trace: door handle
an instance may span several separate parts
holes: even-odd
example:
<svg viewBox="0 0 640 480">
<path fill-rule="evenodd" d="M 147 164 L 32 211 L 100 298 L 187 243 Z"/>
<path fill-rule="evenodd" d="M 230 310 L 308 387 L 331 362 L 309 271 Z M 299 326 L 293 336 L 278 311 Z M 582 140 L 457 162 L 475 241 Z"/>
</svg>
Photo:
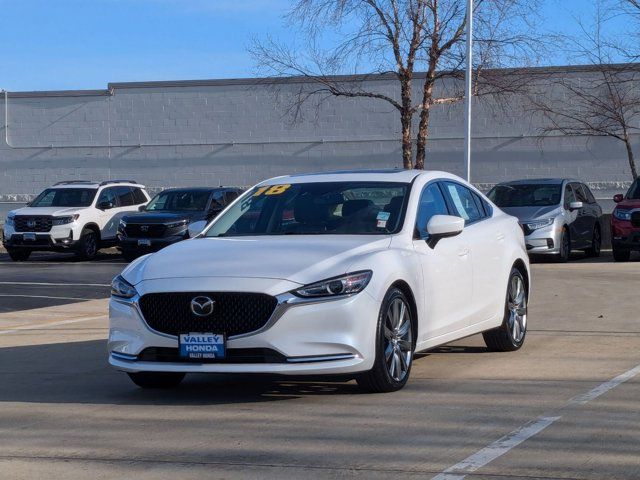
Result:
<svg viewBox="0 0 640 480">
<path fill-rule="evenodd" d="M 505 235 L 502 233 L 498 233 L 497 236 L 497 240 L 499 241 L 503 241 L 505 239 Z"/>
<path fill-rule="evenodd" d="M 459 251 L 458 254 L 459 257 L 465 257 L 469 255 L 469 249 L 463 249 Z"/>
</svg>

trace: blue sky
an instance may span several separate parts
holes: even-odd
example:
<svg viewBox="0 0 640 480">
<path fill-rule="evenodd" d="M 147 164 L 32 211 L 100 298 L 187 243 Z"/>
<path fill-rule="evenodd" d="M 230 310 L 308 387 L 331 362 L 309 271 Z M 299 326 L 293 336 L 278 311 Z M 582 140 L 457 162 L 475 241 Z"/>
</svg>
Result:
<svg viewBox="0 0 640 480">
<path fill-rule="evenodd" d="M 8 90 L 103 89 L 108 82 L 126 81 L 246 77 L 255 74 L 253 61 L 245 48 L 253 37 L 260 38 L 270 35 L 285 41 L 293 37 L 293 32 L 283 22 L 283 16 L 292 2 L 285 0 L 0 0 L 0 40 L 3 47 L 0 59 L 0 87 Z M 571 15 L 590 14 L 595 0 L 541 0 L 544 4 L 542 10 L 544 27 L 570 33 L 573 29 Z M 562 64 L 568 61 L 561 53 L 548 63 Z"/>
</svg>

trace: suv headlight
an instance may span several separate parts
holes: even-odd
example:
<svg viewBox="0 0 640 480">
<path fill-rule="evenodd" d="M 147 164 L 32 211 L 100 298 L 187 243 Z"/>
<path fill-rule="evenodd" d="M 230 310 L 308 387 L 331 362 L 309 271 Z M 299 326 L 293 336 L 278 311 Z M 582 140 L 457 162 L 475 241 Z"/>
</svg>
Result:
<svg viewBox="0 0 640 480">
<path fill-rule="evenodd" d="M 346 295 L 358 293 L 364 289 L 368 284 L 372 275 L 372 271 L 369 270 L 350 273 L 343 276 L 335 277 L 311 284 L 305 286 L 292 292 L 296 296 L 307 298 L 312 297 L 321 297 Z"/>
<path fill-rule="evenodd" d="M 618 219 L 620 220 L 624 220 L 629 221 L 631 220 L 631 212 L 632 211 L 623 209 L 616 208 L 613 212 L 613 216 Z"/>
<path fill-rule="evenodd" d="M 58 226 L 68 224 L 73 222 L 78 219 L 79 215 L 80 214 L 76 214 L 71 216 L 55 217 L 53 218 L 52 223 L 53 226 Z"/>
<path fill-rule="evenodd" d="M 111 285 L 111 295 L 117 297 L 129 299 L 138 294 L 134 286 L 129 283 L 120 275 L 118 275 L 112 280 Z"/>
<path fill-rule="evenodd" d="M 11 214 L 10 213 L 7 217 L 5 224 L 8 226 L 15 226 L 15 215 Z"/>
<path fill-rule="evenodd" d="M 550 219 L 546 219 L 537 221 L 527 222 L 523 224 L 531 230 L 535 230 L 543 228 L 553 224 L 554 220 L 554 218 L 548 218 Z"/>
<path fill-rule="evenodd" d="M 185 227 L 189 224 L 189 220 L 183 220 L 181 221 L 165 225 L 168 227 L 166 228 L 172 228 Z"/>
</svg>

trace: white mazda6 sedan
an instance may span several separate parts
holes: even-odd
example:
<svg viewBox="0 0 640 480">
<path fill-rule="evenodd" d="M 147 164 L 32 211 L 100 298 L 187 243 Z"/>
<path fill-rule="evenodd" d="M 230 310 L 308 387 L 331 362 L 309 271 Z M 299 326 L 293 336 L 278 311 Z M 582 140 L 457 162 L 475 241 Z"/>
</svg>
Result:
<svg viewBox="0 0 640 480">
<path fill-rule="evenodd" d="M 135 260 L 112 283 L 110 307 L 109 363 L 117 369 L 128 373 L 135 384 L 149 389 L 176 386 L 189 372 L 294 374 L 301 375 L 333 374 L 356 379 L 368 391 L 385 392 L 401 389 L 409 379 L 414 353 L 481 332 L 489 349 L 501 351 L 519 350 L 525 340 L 530 282 L 528 258 L 519 221 L 501 211 L 474 187 L 454 175 L 441 172 L 395 170 L 391 171 L 357 171 L 286 176 L 264 181 L 240 196 L 196 237 Z"/>
</svg>

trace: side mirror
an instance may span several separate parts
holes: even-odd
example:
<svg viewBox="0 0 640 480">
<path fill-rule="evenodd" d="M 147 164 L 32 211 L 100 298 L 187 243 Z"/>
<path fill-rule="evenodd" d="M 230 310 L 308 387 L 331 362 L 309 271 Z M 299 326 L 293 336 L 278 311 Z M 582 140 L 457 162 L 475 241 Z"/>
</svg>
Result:
<svg viewBox="0 0 640 480">
<path fill-rule="evenodd" d="M 432 249 L 441 239 L 455 236 L 459 234 L 463 231 L 465 224 L 465 220 L 461 217 L 446 215 L 435 215 L 428 221 L 426 229 L 429 236 L 427 242 Z"/>
<path fill-rule="evenodd" d="M 189 238 L 192 238 L 200 234 L 206 226 L 207 222 L 203 220 L 199 221 L 198 221 L 190 223 L 188 229 Z"/>
<path fill-rule="evenodd" d="M 622 194 L 615 194 L 613 198 L 613 200 L 615 203 L 619 203 L 623 201 L 624 199 L 624 195 Z"/>
<path fill-rule="evenodd" d="M 103 201 L 98 203 L 97 208 L 101 210 L 106 210 L 111 209 L 115 207 L 115 205 L 113 202 L 109 201 Z"/>
<path fill-rule="evenodd" d="M 138 207 L 138 211 L 141 212 L 145 211 L 146 209 L 146 205 L 143 204 Z"/>
<path fill-rule="evenodd" d="M 583 208 L 583 202 L 579 201 L 573 201 L 575 202 L 570 202 L 569 206 L 569 210 L 571 211 L 576 210 Z"/>
</svg>

